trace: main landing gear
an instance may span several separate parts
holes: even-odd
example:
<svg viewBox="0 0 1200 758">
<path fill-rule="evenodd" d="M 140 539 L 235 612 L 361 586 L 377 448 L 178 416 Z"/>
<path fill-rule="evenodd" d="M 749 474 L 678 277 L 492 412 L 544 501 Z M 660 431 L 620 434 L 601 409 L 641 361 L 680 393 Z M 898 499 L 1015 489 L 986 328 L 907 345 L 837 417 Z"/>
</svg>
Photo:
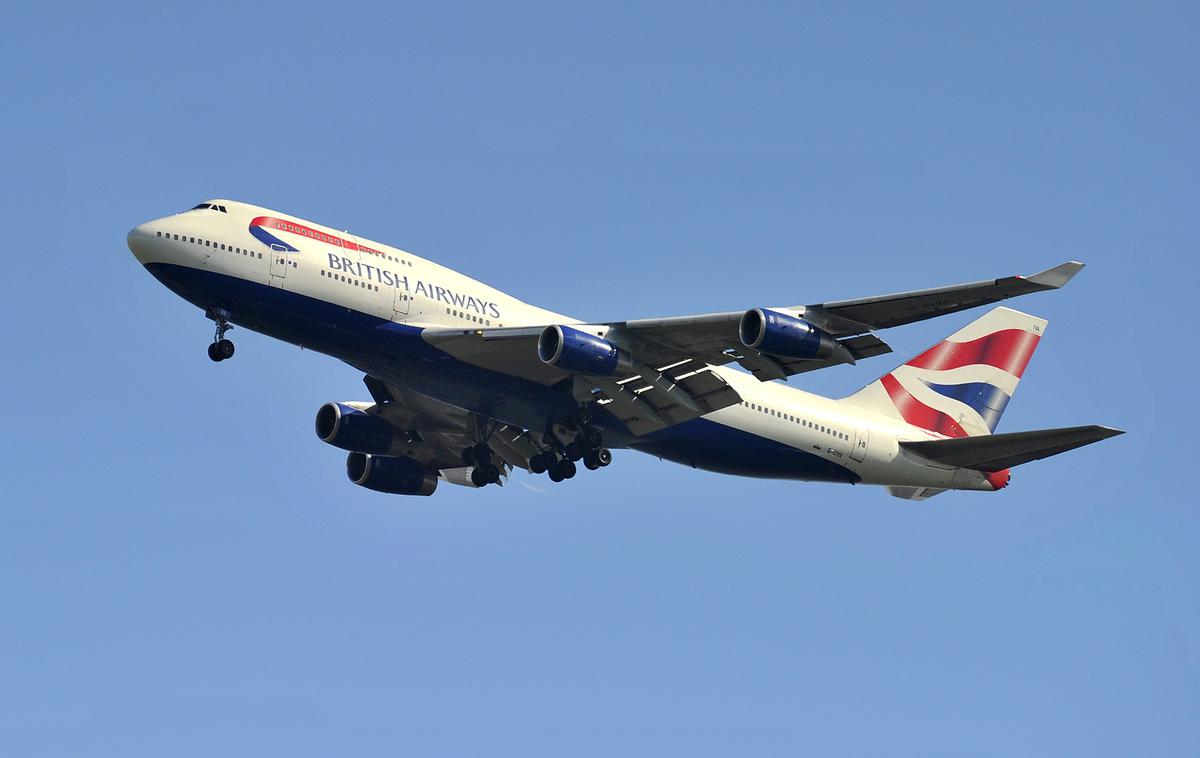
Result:
<svg viewBox="0 0 1200 758">
<path fill-rule="evenodd" d="M 601 431 L 591 425 L 592 417 L 590 409 L 584 406 L 579 411 L 575 420 L 577 432 L 575 438 L 563 446 L 551 428 L 545 437 L 559 449 L 545 451 L 533 456 L 529 462 L 529 470 L 535 474 L 546 473 L 551 480 L 556 483 L 574 477 L 577 472 L 576 462 L 582 460 L 586 469 L 593 470 L 610 465 L 612 461 L 612 453 L 603 446 L 603 439 Z"/>
<path fill-rule="evenodd" d="M 211 309 L 205 314 L 216 323 L 216 329 L 213 341 L 208 348 L 208 356 L 212 361 L 217 362 L 229 359 L 234 355 L 235 349 L 233 342 L 225 338 L 225 333 L 234 328 L 228 321 L 228 313 L 222 309 Z"/>
<path fill-rule="evenodd" d="M 480 442 L 473 446 L 465 448 L 460 455 L 465 466 L 472 466 L 471 481 L 477 487 L 483 487 L 489 484 L 499 484 L 501 477 L 500 469 L 493 461 L 493 451 L 486 443 Z"/>
</svg>

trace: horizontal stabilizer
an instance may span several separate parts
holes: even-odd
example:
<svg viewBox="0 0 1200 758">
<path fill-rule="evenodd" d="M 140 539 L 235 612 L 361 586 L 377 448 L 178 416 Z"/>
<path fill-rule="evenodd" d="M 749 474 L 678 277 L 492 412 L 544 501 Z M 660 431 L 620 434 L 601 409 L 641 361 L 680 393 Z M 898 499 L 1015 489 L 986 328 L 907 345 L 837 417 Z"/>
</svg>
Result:
<svg viewBox="0 0 1200 758">
<path fill-rule="evenodd" d="M 998 434 L 929 441 L 909 441 L 899 443 L 906 449 L 944 465 L 990 472 L 998 471 L 1055 455 L 1118 435 L 1124 431 L 1096 425 Z"/>
</svg>

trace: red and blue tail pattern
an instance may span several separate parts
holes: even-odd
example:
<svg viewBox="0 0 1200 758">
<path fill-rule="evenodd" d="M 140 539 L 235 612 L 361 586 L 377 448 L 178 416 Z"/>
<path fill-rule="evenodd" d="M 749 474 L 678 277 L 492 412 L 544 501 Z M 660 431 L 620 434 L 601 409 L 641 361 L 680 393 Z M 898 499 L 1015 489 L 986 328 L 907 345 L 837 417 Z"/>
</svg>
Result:
<svg viewBox="0 0 1200 758">
<path fill-rule="evenodd" d="M 1045 320 L 1000 306 L 843 401 L 900 419 L 910 424 L 949 437 L 961 437 L 988 434 L 994 431 L 1047 325 Z"/>
</svg>

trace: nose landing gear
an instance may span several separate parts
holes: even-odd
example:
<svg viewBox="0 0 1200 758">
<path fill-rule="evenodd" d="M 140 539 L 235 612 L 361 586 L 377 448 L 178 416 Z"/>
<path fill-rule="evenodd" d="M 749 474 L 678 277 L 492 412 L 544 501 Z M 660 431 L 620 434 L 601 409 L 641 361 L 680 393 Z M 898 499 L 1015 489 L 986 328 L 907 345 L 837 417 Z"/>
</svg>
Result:
<svg viewBox="0 0 1200 758">
<path fill-rule="evenodd" d="M 228 321 L 228 313 L 223 309 L 211 309 L 205 314 L 216 323 L 216 329 L 213 341 L 208 348 L 208 356 L 212 361 L 217 362 L 229 359 L 234 355 L 235 349 L 233 342 L 225 338 L 225 333 L 234 328 Z"/>
</svg>

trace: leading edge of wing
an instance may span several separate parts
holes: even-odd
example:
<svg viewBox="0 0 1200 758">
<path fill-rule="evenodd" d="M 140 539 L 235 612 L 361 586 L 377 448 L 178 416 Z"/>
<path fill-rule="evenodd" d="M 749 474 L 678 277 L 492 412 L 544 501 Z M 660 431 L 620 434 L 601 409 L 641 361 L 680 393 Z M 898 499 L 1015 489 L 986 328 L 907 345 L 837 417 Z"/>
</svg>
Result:
<svg viewBox="0 0 1200 758">
<path fill-rule="evenodd" d="M 1035 292 L 1062 288 L 1086 265 L 1077 261 L 1069 261 L 1029 276 L 1012 276 L 933 288 L 803 306 L 804 317 L 838 337 L 899 326 L 964 310 Z"/>
</svg>

